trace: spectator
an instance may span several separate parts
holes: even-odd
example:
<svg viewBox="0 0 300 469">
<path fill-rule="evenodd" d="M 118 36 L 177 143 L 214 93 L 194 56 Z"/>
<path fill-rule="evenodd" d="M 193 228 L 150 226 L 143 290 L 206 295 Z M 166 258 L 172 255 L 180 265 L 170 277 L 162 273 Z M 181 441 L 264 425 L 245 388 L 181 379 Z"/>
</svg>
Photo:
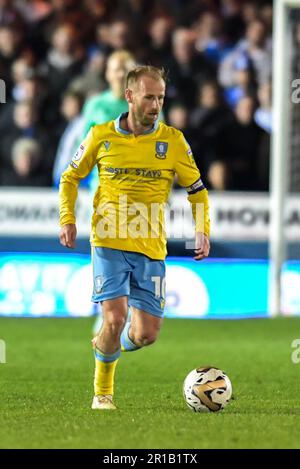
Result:
<svg viewBox="0 0 300 469">
<path fill-rule="evenodd" d="M 83 112 L 85 121 L 84 136 L 86 135 L 89 130 L 93 125 L 102 123 L 115 118 L 120 114 L 127 111 L 127 102 L 124 95 L 125 89 L 125 79 L 128 71 L 134 67 L 134 58 L 129 52 L 124 50 L 125 51 L 116 51 L 110 56 L 107 62 L 106 72 L 105 76 L 109 86 L 107 90 L 88 99 L 84 106 Z"/>
<path fill-rule="evenodd" d="M 215 159 L 218 142 L 224 128 L 233 118 L 231 112 L 224 102 L 222 95 L 222 90 L 216 81 L 208 81 L 199 87 L 198 100 L 198 105 L 193 111 L 190 118 L 191 127 L 193 130 L 194 139 L 197 134 L 197 146 L 194 151 L 195 161 L 199 168 L 202 168 L 204 180 L 211 161 Z"/>
<path fill-rule="evenodd" d="M 259 12 L 260 13 L 260 17 L 264 22 L 265 26 L 266 24 L 267 33 L 270 37 L 271 36 L 273 27 L 273 7 L 271 3 L 266 3 L 262 5 Z"/>
<path fill-rule="evenodd" d="M 29 23 L 37 23 L 47 17 L 52 12 L 52 7 L 50 3 L 45 0 L 18 0 L 14 3 L 16 3 L 16 7 L 28 24 Z"/>
<path fill-rule="evenodd" d="M 164 66 L 167 62 L 171 54 L 171 34 L 173 27 L 173 21 L 172 17 L 167 14 L 160 14 L 151 19 L 148 28 L 149 43 L 144 44 L 142 55 L 142 61 L 146 63 L 150 63 L 155 66 L 160 67 Z"/>
<path fill-rule="evenodd" d="M 96 24 L 107 22 L 110 18 L 116 6 L 114 1 L 110 0 L 84 0 L 84 3 L 85 7 L 89 13 L 89 14 L 95 23 Z"/>
<path fill-rule="evenodd" d="M 47 86 L 43 79 L 40 76 L 36 75 L 34 70 L 27 68 L 29 69 L 23 70 L 25 76 L 20 75 L 16 76 L 14 74 L 15 84 L 12 90 L 12 98 L 5 106 L 0 116 L 0 131 L 4 132 L 10 129 L 13 125 L 13 116 L 16 102 L 30 101 L 35 109 L 39 119 L 39 124 L 41 128 L 46 128 L 48 125 L 53 126 L 57 119 L 58 110 L 51 100 L 49 99 Z M 46 131 L 52 132 L 52 127 Z M 22 72 L 22 70 L 17 70 L 18 72 Z"/>
<path fill-rule="evenodd" d="M 75 92 L 69 91 L 63 97 L 61 108 L 61 112 L 65 120 L 65 129 L 59 142 L 54 164 L 53 175 L 53 181 L 54 187 L 58 187 L 62 172 L 66 169 L 71 159 L 75 152 L 78 141 L 81 137 L 83 132 L 84 122 L 83 116 L 81 115 L 81 111 L 83 103 L 83 96 Z"/>
<path fill-rule="evenodd" d="M 37 141 L 43 150 L 43 158 L 41 162 L 41 170 L 46 176 L 42 179 L 46 185 L 51 185 L 51 173 L 54 155 L 53 152 L 53 145 L 51 141 L 51 137 L 38 123 L 38 115 L 35 107 L 33 101 L 24 101 L 14 105 L 13 118 L 13 124 L 12 126 L 1 139 L 0 158 L 0 164 L 2 176 L 1 181 L 8 181 L 13 170 L 12 162 L 11 158 L 12 150 L 15 141 L 21 138 L 31 138 Z"/>
<path fill-rule="evenodd" d="M 169 71 L 169 75 L 170 83 L 167 89 L 166 102 L 167 108 L 171 99 L 181 99 L 188 109 L 192 109 L 195 103 L 196 97 L 197 84 L 202 82 L 206 79 L 215 76 L 215 68 L 213 64 L 200 53 L 196 52 L 195 47 L 195 41 L 196 37 L 194 32 L 186 28 L 178 28 L 173 32 L 172 41 L 172 55 L 167 67 Z"/>
<path fill-rule="evenodd" d="M 20 14 L 20 13 L 11 0 L 0 0 L 0 25 L 6 26 L 10 26 L 12 25 L 18 28 L 22 27 L 23 25 L 23 20 Z"/>
<path fill-rule="evenodd" d="M 183 132 L 188 132 L 189 114 L 188 110 L 187 109 L 184 105 L 179 102 L 178 102 L 173 103 L 169 110 L 168 115 L 168 124 L 182 131 Z"/>
<path fill-rule="evenodd" d="M 243 97 L 248 96 L 246 95 L 256 97 L 257 87 L 255 79 L 255 73 L 250 59 L 246 54 L 242 55 L 242 53 L 236 60 L 234 64 L 233 85 L 225 89 L 224 95 L 226 101 L 231 108 L 235 108 L 239 100 Z"/>
<path fill-rule="evenodd" d="M 128 50 L 132 50 L 134 46 L 132 36 L 132 28 L 129 23 L 129 21 L 121 18 L 122 19 L 117 19 L 112 22 L 109 29 L 109 45 L 113 51 L 123 50 L 127 49 Z"/>
<path fill-rule="evenodd" d="M 217 65 L 229 50 L 228 45 L 224 39 L 223 30 L 223 25 L 221 17 L 214 13 L 207 11 L 201 15 L 195 25 L 195 30 L 197 35 L 196 40 L 195 46 L 197 51 L 202 52 L 209 60 Z"/>
<path fill-rule="evenodd" d="M 261 85 L 258 91 L 258 95 L 259 105 L 258 109 L 255 112 L 255 120 L 256 124 L 270 134 L 272 130 L 272 124 L 271 91 L 271 82 L 266 82 L 265 84 Z"/>
<path fill-rule="evenodd" d="M 248 25 L 252 22 L 259 18 L 259 9 L 257 4 L 252 1 L 246 1 L 242 6 L 242 17 L 245 24 Z"/>
<path fill-rule="evenodd" d="M 10 157 L 11 159 L 11 170 L 3 173 L 1 179 L 1 184 L 4 186 L 30 186 L 35 187 L 48 185 L 48 175 L 42 167 L 42 150 L 39 144 L 35 139 L 29 138 L 22 138 L 16 140 L 13 145 Z"/>
<path fill-rule="evenodd" d="M 170 125 L 182 131 L 186 139 L 190 145 L 192 149 L 194 154 L 196 154 L 198 150 L 198 140 L 194 131 L 190 125 L 189 112 L 185 105 L 179 102 L 174 102 L 170 108 L 168 114 L 168 121 Z"/>
<path fill-rule="evenodd" d="M 198 144 L 198 140 L 195 133 L 189 124 L 189 112 L 185 105 L 179 102 L 174 102 L 171 106 L 168 113 L 168 124 L 182 131 L 185 137 L 191 148 L 195 158 L 199 151 Z M 174 188 L 178 188 L 181 186 L 177 184 L 177 177 L 174 181 Z"/>
<path fill-rule="evenodd" d="M 14 83 L 14 87 L 17 88 L 18 86 L 21 82 L 34 74 L 34 67 L 35 65 L 32 59 L 32 57 L 27 55 L 28 56 L 20 56 L 13 62 L 11 70 L 12 72 L 12 78 Z M 15 92 L 13 89 L 13 96 L 15 100 L 18 100 L 20 94 L 18 90 L 19 89 L 15 89 Z"/>
<path fill-rule="evenodd" d="M 223 19 L 223 26 L 224 34 L 227 39 L 229 43 L 234 44 L 244 35 L 245 24 L 242 15 L 242 9 L 243 3 L 239 0 L 221 0 L 221 11 Z"/>
<path fill-rule="evenodd" d="M 269 152 L 264 141 L 265 133 L 262 129 L 258 127 L 254 121 L 255 102 L 252 97 L 247 96 L 241 99 L 238 103 L 235 110 L 235 119 L 226 126 L 220 136 L 217 154 L 218 158 L 210 165 L 208 176 L 210 182 L 213 188 L 219 188 L 221 182 L 223 188 L 231 190 L 244 190 L 248 191 L 261 190 L 262 182 L 259 173 L 259 169 L 261 161 L 268 162 Z"/>
<path fill-rule="evenodd" d="M 246 33 L 246 38 L 241 40 L 233 50 L 224 60 L 221 64 L 219 71 L 219 79 L 222 86 L 227 87 L 234 86 L 235 82 L 235 66 L 236 62 L 239 58 L 247 56 L 252 62 L 258 84 L 261 85 L 271 78 L 271 50 L 270 43 L 267 36 L 267 30 L 265 25 L 261 20 L 257 19 L 249 23 Z"/>
<path fill-rule="evenodd" d="M 87 63 L 84 70 L 83 74 L 74 79 L 70 84 L 69 88 L 84 95 L 87 99 L 105 90 L 106 86 L 104 78 L 106 59 L 104 53 L 99 50 L 95 49 L 90 51 L 90 55 Z"/>
<path fill-rule="evenodd" d="M 56 98 L 56 103 L 58 104 L 61 96 L 72 80 L 81 73 L 83 65 L 81 50 L 78 46 L 76 39 L 77 34 L 72 24 L 63 24 L 56 28 L 52 36 L 52 46 L 48 54 L 45 66 L 51 95 Z"/>
<path fill-rule="evenodd" d="M 21 51 L 21 45 L 22 35 L 21 31 L 17 29 L 11 25 L 0 25 L 0 61 L 1 77 L 5 82 L 8 96 L 10 96 L 12 85 L 11 67 L 13 62 L 17 58 Z"/>
<path fill-rule="evenodd" d="M 71 25 L 76 33 L 77 44 L 83 45 L 88 41 L 93 33 L 94 25 L 93 19 L 90 14 L 88 9 L 85 6 L 83 1 L 73 0 L 51 0 L 51 12 L 42 22 L 37 25 L 39 29 L 42 28 L 42 35 L 49 43 L 49 39 L 54 31 L 59 27 L 65 25 Z"/>
<path fill-rule="evenodd" d="M 88 50 L 88 54 L 92 51 L 97 50 L 103 53 L 106 57 L 111 54 L 113 50 L 110 43 L 110 39 L 111 31 L 110 24 L 106 23 L 100 23 L 96 25 L 95 36 L 95 42 L 93 42 L 91 46 L 89 46 Z"/>
<path fill-rule="evenodd" d="M 75 115 L 61 119 L 60 110 L 62 95 L 68 109 L 72 108 L 78 94 L 86 98 L 83 115 L 85 126 L 84 136 L 91 125 L 115 118 L 127 109 L 123 88 L 126 71 L 137 61 L 165 67 L 169 77 L 164 109 L 169 119 L 176 122 L 185 132 L 194 152 L 196 163 L 200 162 L 204 177 L 208 170 L 214 188 L 234 188 L 237 180 L 234 169 L 235 165 L 220 145 L 221 141 L 225 142 L 235 123 L 236 129 L 241 123 L 236 114 L 241 100 L 245 111 L 245 98 L 250 97 L 251 102 L 260 101 L 251 124 L 242 125 L 241 131 L 250 149 L 253 142 L 247 142 L 258 130 L 258 150 L 254 153 L 260 162 L 249 167 L 248 181 L 253 181 L 251 171 L 255 166 L 257 188 L 268 188 L 268 153 L 271 125 L 270 83 L 271 63 L 271 39 L 273 12 L 271 1 L 244 0 L 192 0 L 188 3 L 181 0 L 162 0 L 150 3 L 144 0 L 16 0 L 0 0 L 0 77 L 6 84 L 6 105 L 0 105 L 0 173 L 12 170 L 11 150 L 15 139 L 27 137 L 35 139 L 43 149 L 41 165 L 50 171 L 47 184 L 51 184 L 52 162 L 58 142 L 71 142 L 75 131 L 80 129 L 77 102 Z M 24 127 L 16 122 L 16 114 L 33 115 L 33 121 Z M 295 48 L 292 64 L 294 75 L 300 70 L 299 54 Z M 25 110 L 27 105 L 18 105 L 24 102 L 31 102 L 32 111 Z M 300 27 L 294 30 L 296 41 L 300 36 Z M 236 116 L 225 106 L 224 101 L 230 104 Z M 64 97 L 67 89 L 74 96 Z M 123 53 L 124 48 L 134 54 L 135 61 L 129 52 Z"/>
</svg>

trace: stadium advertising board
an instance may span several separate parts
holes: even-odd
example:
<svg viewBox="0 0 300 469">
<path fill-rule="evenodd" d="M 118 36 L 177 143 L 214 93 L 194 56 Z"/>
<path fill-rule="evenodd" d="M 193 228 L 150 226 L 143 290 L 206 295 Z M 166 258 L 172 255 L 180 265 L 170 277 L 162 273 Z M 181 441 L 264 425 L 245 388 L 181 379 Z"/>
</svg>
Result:
<svg viewBox="0 0 300 469">
<path fill-rule="evenodd" d="M 266 194 L 246 193 L 229 193 L 219 194 L 211 192 L 210 197 L 211 229 L 212 239 L 222 241 L 267 241 L 270 220 L 269 211 L 269 199 Z M 1 189 L 0 194 L 0 236 L 9 236 L 56 237 L 58 233 L 58 196 L 57 191 L 49 189 L 25 190 Z M 194 227 L 185 190 L 179 190 L 172 193 L 171 203 L 166 206 L 167 232 L 169 239 L 193 239 Z M 300 196 L 291 196 L 287 202 L 286 223 L 288 238 L 292 241 L 300 241 Z M 79 237 L 89 237 L 90 227 L 90 215 L 92 202 L 86 190 L 82 189 L 79 195 L 77 206 L 77 225 Z"/>
<path fill-rule="evenodd" d="M 266 316 L 267 308 L 267 293 L 268 265 L 267 261 L 209 260 L 199 263 L 189 259 L 171 258 L 167 260 L 166 289 L 166 317 L 205 318 L 237 318 Z M 96 312 L 91 302 L 92 276 L 89 256 L 72 254 L 62 255 L 25 253 L 14 253 L 1 256 L 0 264 L 0 316 L 29 316 L 33 317 L 44 316 L 89 316 Z M 283 291 L 285 313 L 291 315 L 300 313 L 300 262 L 288 262 L 283 273 Z"/>
</svg>

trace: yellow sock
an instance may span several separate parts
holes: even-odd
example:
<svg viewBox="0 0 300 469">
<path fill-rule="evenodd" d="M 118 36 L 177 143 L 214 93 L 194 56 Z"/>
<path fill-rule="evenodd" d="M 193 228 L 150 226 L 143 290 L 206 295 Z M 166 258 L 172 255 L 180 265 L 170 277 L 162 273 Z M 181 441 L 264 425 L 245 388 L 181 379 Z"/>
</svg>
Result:
<svg viewBox="0 0 300 469">
<path fill-rule="evenodd" d="M 97 349 L 95 349 L 95 364 L 94 387 L 94 395 L 106 395 L 108 394 L 113 395 L 114 389 L 114 378 L 116 366 L 118 362 L 118 358 L 120 354 L 120 350 L 114 354 L 108 355 L 103 353 Z"/>
</svg>

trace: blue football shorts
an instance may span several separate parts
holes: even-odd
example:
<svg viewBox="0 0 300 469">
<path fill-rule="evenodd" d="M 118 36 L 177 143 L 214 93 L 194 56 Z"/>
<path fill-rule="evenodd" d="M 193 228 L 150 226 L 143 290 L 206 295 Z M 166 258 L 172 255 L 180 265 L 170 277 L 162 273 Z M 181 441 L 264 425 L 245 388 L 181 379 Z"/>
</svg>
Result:
<svg viewBox="0 0 300 469">
<path fill-rule="evenodd" d="M 165 303 L 165 263 L 161 260 L 154 260 L 140 253 L 125 251 L 102 247 L 92 247 L 93 281 L 94 282 L 93 289 L 92 301 L 97 303 L 105 300 L 112 299 L 124 296 L 128 296 L 128 304 L 155 316 L 162 317 Z"/>
</svg>

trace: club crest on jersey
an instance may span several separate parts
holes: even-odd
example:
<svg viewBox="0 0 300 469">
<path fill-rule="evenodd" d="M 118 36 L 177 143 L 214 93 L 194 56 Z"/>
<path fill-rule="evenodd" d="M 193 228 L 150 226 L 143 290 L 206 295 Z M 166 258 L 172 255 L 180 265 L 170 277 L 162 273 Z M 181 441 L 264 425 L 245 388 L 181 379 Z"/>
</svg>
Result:
<svg viewBox="0 0 300 469">
<path fill-rule="evenodd" d="M 106 150 L 107 152 L 109 150 L 111 143 L 108 141 L 104 141 L 103 143 Z"/>
<path fill-rule="evenodd" d="M 156 152 L 155 156 L 158 158 L 162 159 L 166 158 L 166 154 L 168 149 L 168 143 L 164 142 L 157 141 L 156 144 Z"/>
</svg>

